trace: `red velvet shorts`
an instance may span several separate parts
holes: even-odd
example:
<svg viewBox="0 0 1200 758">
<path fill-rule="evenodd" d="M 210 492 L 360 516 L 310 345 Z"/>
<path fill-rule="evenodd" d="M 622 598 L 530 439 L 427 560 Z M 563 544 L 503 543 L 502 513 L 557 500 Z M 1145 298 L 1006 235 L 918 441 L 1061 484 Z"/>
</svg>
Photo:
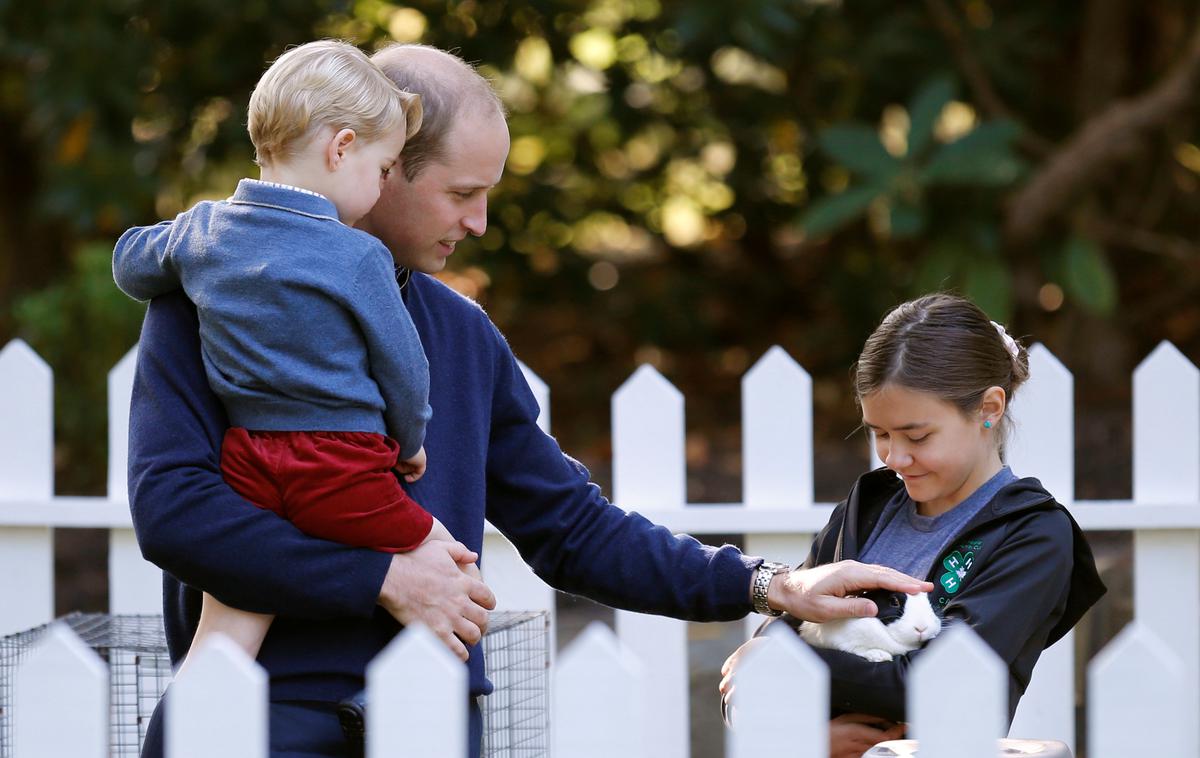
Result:
<svg viewBox="0 0 1200 758">
<path fill-rule="evenodd" d="M 222 444 L 221 465 L 224 479 L 242 496 L 260 508 L 275 512 L 311 536 L 350 545 L 388 552 L 403 552 L 416 548 L 430 532 L 433 517 L 406 493 L 391 470 L 398 463 L 399 445 L 384 435 L 360 432 L 304 432 L 252 431 L 239 427 L 229 428 Z"/>
</svg>

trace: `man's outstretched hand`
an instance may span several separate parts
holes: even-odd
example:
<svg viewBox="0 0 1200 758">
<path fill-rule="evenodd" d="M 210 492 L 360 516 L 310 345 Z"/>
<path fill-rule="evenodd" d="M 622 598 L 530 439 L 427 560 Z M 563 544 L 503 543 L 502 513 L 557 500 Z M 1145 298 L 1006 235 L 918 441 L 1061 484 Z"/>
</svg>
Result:
<svg viewBox="0 0 1200 758">
<path fill-rule="evenodd" d="M 478 555 L 460 543 L 431 540 L 411 551 L 394 555 L 379 594 L 379 604 L 404 626 L 419 622 L 430 629 L 456 656 L 465 661 L 468 656 L 467 645 L 478 644 L 487 628 L 489 611 L 495 608 L 496 600 L 491 590 L 483 583 L 477 565 Z"/>
<path fill-rule="evenodd" d="M 868 599 L 846 596 L 857 592 L 878 588 L 909 593 L 933 591 L 933 585 L 882 566 L 862 564 L 854 561 L 842 561 L 807 569 L 799 569 L 774 577 L 768 591 L 768 604 L 773 608 L 785 611 L 804 621 L 823 622 L 838 618 L 875 616 L 877 610 L 875 604 Z"/>
</svg>

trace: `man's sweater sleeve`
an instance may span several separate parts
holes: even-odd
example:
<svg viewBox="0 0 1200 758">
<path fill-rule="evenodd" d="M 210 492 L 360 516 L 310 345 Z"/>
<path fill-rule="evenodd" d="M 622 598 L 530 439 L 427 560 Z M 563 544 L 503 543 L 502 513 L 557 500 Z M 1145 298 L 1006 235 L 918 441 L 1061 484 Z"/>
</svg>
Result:
<svg viewBox="0 0 1200 758">
<path fill-rule="evenodd" d="M 346 303 L 354 312 L 364 335 L 370 364 L 370 372 L 378 387 L 385 404 L 384 416 L 388 434 L 400 444 L 402 459 L 411 458 L 422 446 L 431 411 L 429 403 L 429 365 L 418 334 L 398 289 L 389 253 L 377 242 L 378 254 L 365 256 Z"/>
<path fill-rule="evenodd" d="M 752 572 L 761 560 L 745 556 L 733 546 L 713 548 L 685 535 L 676 535 L 635 513 L 627 513 L 604 498 L 581 464 L 565 455 L 554 440 L 537 427 L 538 406 L 511 351 L 497 331 L 493 407 L 487 469 L 488 498 L 487 517 L 513 543 L 540 578 L 560 590 L 583 595 L 613 607 L 696 620 L 729 620 L 743 617 L 751 610 L 749 592 Z"/>
<path fill-rule="evenodd" d="M 155 225 L 130 228 L 120 237 L 114 248 L 113 263 L 114 281 L 121 290 L 136 300 L 145 301 L 179 288 L 181 283 L 170 257 L 171 237 L 177 221 L 164 221 Z"/>
<path fill-rule="evenodd" d="M 371 615 L 391 558 L 387 554 L 307 537 L 288 522 L 243 500 L 222 479 L 219 463 L 220 448 L 227 422 L 219 401 L 208 386 L 201 361 L 197 319 L 194 308 L 180 291 L 155 299 L 149 306 L 140 341 L 132 398 L 129 432 L 129 495 L 134 528 L 143 556 L 187 585 L 208 592 L 232 607 L 263 613 L 312 618 Z"/>
</svg>

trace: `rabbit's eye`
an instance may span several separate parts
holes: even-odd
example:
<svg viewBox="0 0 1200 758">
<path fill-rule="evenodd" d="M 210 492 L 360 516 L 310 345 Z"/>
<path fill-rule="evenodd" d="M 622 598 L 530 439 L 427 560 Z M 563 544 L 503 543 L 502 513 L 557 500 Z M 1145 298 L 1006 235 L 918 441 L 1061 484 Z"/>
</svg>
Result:
<svg viewBox="0 0 1200 758">
<path fill-rule="evenodd" d="M 900 599 L 897 597 L 893 596 L 891 599 L 891 603 L 892 607 L 900 607 Z"/>
</svg>

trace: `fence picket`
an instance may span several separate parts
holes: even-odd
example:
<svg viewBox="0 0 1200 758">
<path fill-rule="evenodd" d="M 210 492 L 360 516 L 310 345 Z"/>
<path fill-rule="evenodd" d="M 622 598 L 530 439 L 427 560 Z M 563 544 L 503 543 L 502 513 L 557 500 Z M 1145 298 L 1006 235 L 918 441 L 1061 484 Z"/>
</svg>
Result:
<svg viewBox="0 0 1200 758">
<path fill-rule="evenodd" d="M 426 627 L 416 624 L 408 627 L 367 666 L 367 754 L 368 758 L 403 755 L 424 756 L 431 758 L 459 758 L 466 754 L 467 700 L 467 669 Z"/>
<path fill-rule="evenodd" d="M 810 375 L 780 347 L 774 346 L 742 377 L 743 495 L 744 507 L 786 509 L 811 506 L 813 502 L 812 383 Z"/>
<path fill-rule="evenodd" d="M 686 468 L 684 450 L 684 399 L 681 393 L 650 365 L 643 365 L 613 394 L 612 402 L 613 488 L 615 503 L 627 510 L 650 509 L 661 510 L 682 508 L 686 500 Z"/>
<path fill-rule="evenodd" d="M 143 558 L 131 528 L 116 528 L 109 531 L 109 605 L 111 613 L 130 614 L 160 613 L 162 608 L 162 584 L 161 571 Z M 113 368 L 108 375 L 109 461 L 108 497 L 112 501 L 128 503 L 128 429 L 130 402 L 138 352 L 136 345 Z"/>
<path fill-rule="evenodd" d="M 1172 345 L 1164 342 L 1135 370 L 1133 380 L 1133 492 L 1136 505 L 1159 503 L 1197 503 L 1200 499 L 1200 371 Z M 1200 531 L 1192 530 L 1139 530 L 1134 533 L 1134 594 L 1135 618 L 1180 657 L 1181 670 L 1189 686 L 1183 691 L 1183 713 L 1193 715 L 1200 711 L 1200 629 L 1196 621 L 1200 616 Z M 1200 755 L 1200 725 L 1191 717 L 1183 755 Z"/>
<path fill-rule="evenodd" d="M 646 720 L 647 731 L 644 741 L 649 754 L 659 758 L 687 758 L 689 734 L 689 683 L 687 637 L 687 623 L 676 619 L 618 610 L 615 615 L 616 634 L 622 646 L 641 663 L 645 690 L 643 696 L 647 702 L 655 704 L 655 718 Z"/>
<path fill-rule="evenodd" d="M 748 653 L 739 666 L 733 702 L 734 727 L 726 732 L 726 751 L 730 758 L 760 758 L 764 756 L 826 756 L 829 750 L 828 718 L 829 700 L 829 675 L 825 664 L 783 624 L 775 624 L 767 637 Z"/>
<path fill-rule="evenodd" d="M 1014 426 L 1006 447 L 1007 461 L 1017 476 L 1037 478 L 1060 502 L 1069 505 L 1074 501 L 1074 390 L 1072 373 L 1043 345 L 1035 344 L 1029 351 L 1030 379 L 1016 394 L 1011 410 Z M 1016 714 L 1009 734 L 1015 738 L 1062 740 L 1074 752 L 1075 742 L 1074 685 L 1074 655 L 1073 634 L 1069 634 L 1041 655 Z"/>
<path fill-rule="evenodd" d="M 644 698 L 646 681 L 639 662 L 625 651 L 611 631 L 600 622 L 593 622 L 561 653 L 554 679 L 553 755 L 575 758 L 648 758 L 653 754 L 645 749 L 644 740 L 648 715 Z"/>
<path fill-rule="evenodd" d="M 539 415 L 537 421 L 538 426 L 544 431 L 549 433 L 550 427 L 550 406 L 549 402 L 550 392 L 548 385 L 523 362 L 518 361 L 518 365 L 536 400 L 539 406 Z"/>
<path fill-rule="evenodd" d="M 1187 686 L 1180 660 L 1147 626 L 1135 621 L 1130 624 L 1094 658 L 1088 669 L 1088 753 L 1090 758 L 1127 758 L 1131 756 L 1194 756 L 1185 748 L 1195 721 L 1195 713 L 1187 710 Z"/>
<path fill-rule="evenodd" d="M 13 714 L 14 758 L 43 758 L 55 756 L 70 756 L 74 758 L 106 758 L 108 754 L 109 728 L 108 721 L 108 672 L 103 662 L 64 624 L 54 624 L 46 631 L 29 659 L 20 666 L 15 683 L 15 696 L 21 701 Z"/>
<path fill-rule="evenodd" d="M 53 442 L 53 376 L 50 367 L 22 340 L 12 340 L 0 352 L 0 461 L 0 499 L 49 501 L 54 493 Z M 0 637 L 44 623 L 52 619 L 54 595 L 52 529 L 42 526 L 0 527 Z"/>
<path fill-rule="evenodd" d="M 1006 667 L 994 652 L 965 624 L 954 624 L 930 645 L 928 649 L 913 663 L 908 682 L 908 712 L 912 736 L 920 741 L 920 758 L 996 758 L 997 741 L 1006 732 L 1008 710 L 1007 705 L 1008 687 Z"/>
<path fill-rule="evenodd" d="M 550 628 L 550 640 L 555 639 L 556 623 L 556 606 L 554 590 L 541 580 L 524 561 L 514 546 L 501 534 L 494 532 L 485 532 L 481 568 L 484 580 L 497 596 L 497 610 L 545 610 L 549 612 Z M 539 405 L 538 425 L 546 434 L 550 432 L 549 388 L 529 367 L 518 361 L 519 366 Z M 552 661 L 556 653 L 552 643 L 550 652 Z"/>
<path fill-rule="evenodd" d="M 165 758 L 266 758 L 269 746 L 268 715 L 268 682 L 266 672 L 230 639 L 221 634 L 214 634 L 196 653 L 187 670 L 171 684 L 166 696 Z"/>
</svg>

